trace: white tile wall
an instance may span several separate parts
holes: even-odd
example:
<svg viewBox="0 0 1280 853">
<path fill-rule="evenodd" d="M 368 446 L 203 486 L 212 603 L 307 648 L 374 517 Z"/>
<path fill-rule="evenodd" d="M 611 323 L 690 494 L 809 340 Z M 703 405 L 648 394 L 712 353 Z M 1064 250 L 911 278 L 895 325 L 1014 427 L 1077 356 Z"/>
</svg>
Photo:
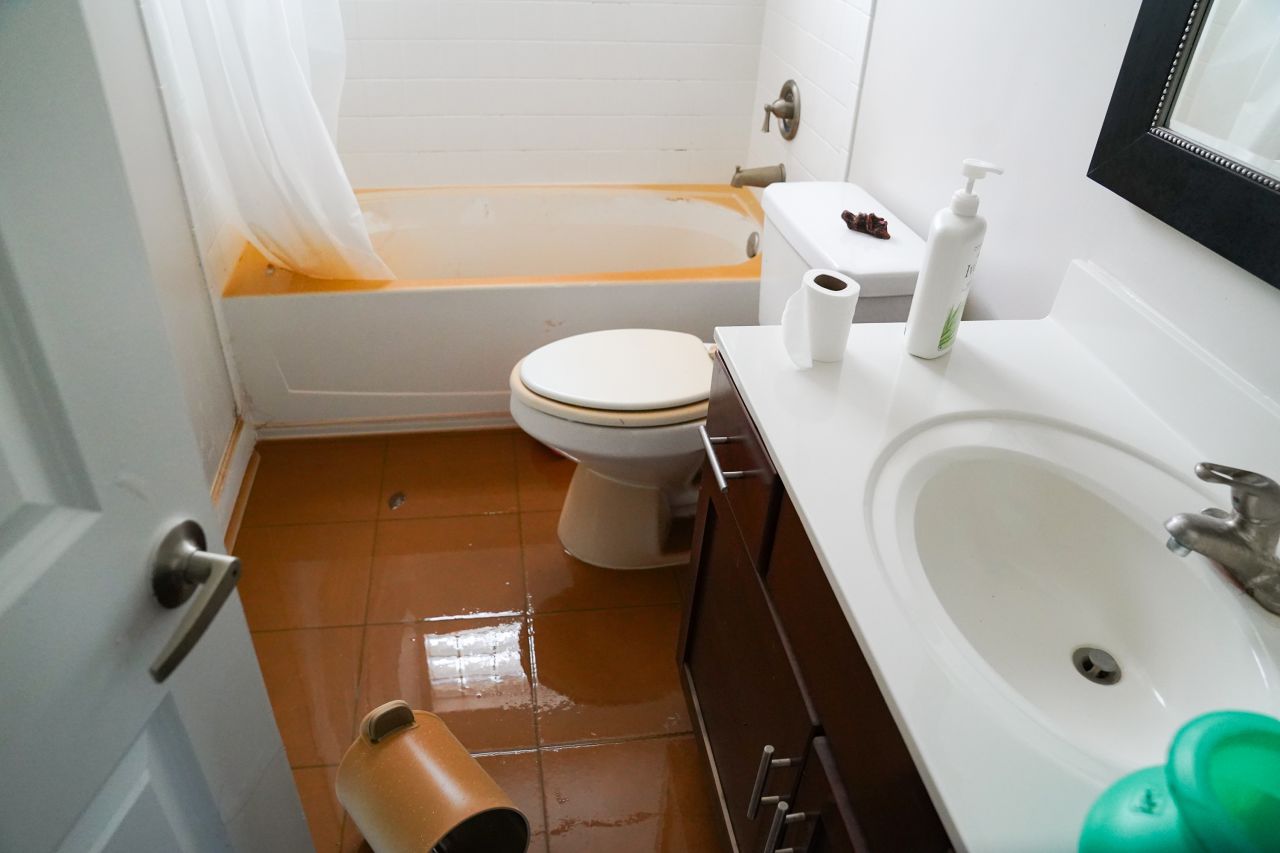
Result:
<svg viewBox="0 0 1280 853">
<path fill-rule="evenodd" d="M 348 44 L 348 69 L 339 125 L 339 149 L 352 182 L 356 187 L 513 182 L 724 182 L 745 158 L 747 138 L 741 129 L 753 113 L 764 0 L 344 0 L 343 12 Z"/>
<path fill-rule="evenodd" d="M 749 166 L 785 163 L 789 180 L 843 180 L 846 175 L 874 0 L 766 0 L 754 109 L 750 121 Z M 761 133 L 762 105 L 777 98 L 783 81 L 794 78 L 801 91 L 801 127 L 792 141 L 783 140 L 775 125 L 769 134 Z"/>
</svg>

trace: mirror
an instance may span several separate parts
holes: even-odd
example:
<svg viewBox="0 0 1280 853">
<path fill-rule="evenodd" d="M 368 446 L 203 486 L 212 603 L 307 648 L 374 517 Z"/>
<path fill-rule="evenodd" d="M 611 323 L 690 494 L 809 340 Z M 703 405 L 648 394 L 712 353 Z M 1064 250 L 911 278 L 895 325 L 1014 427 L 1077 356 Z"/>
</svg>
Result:
<svg viewBox="0 0 1280 853">
<path fill-rule="evenodd" d="M 1273 178 L 1280 178 L 1280 0 L 1213 0 L 1205 14 L 1165 125 L 1178 135 L 1209 150 Z"/>
<path fill-rule="evenodd" d="M 1274 286 L 1280 287 L 1280 0 L 1143 0 L 1089 169 L 1089 177 Z"/>
</svg>

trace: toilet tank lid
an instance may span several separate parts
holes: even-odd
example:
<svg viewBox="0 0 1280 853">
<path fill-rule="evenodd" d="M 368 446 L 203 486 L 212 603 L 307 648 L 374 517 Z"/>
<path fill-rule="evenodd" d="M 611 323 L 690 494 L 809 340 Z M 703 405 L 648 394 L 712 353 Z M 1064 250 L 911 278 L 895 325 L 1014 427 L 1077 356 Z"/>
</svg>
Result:
<svg viewBox="0 0 1280 853">
<path fill-rule="evenodd" d="M 708 399 L 711 384 L 712 362 L 705 344 L 694 335 L 671 331 L 647 329 L 615 329 L 576 335 L 545 345 L 526 356 L 520 365 L 520 381 L 535 394 L 574 406 L 611 411 L 647 411 L 685 406 Z"/>
<path fill-rule="evenodd" d="M 863 298 L 912 294 L 922 260 L 924 242 L 891 211 L 858 185 L 846 182 L 803 181 L 791 183 L 773 183 L 763 193 L 763 205 L 767 221 L 773 224 L 809 267 L 835 269 L 852 277 L 861 284 Z M 855 213 L 873 213 L 886 219 L 891 238 L 884 240 L 850 230 L 840 216 L 845 209 Z"/>
</svg>

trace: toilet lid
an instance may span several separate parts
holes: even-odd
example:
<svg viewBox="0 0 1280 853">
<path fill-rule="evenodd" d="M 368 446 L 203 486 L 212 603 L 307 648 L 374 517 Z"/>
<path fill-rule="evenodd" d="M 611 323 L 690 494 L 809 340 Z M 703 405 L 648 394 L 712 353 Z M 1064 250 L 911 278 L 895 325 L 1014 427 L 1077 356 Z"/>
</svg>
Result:
<svg viewBox="0 0 1280 853">
<path fill-rule="evenodd" d="M 676 407 L 706 400 L 710 390 L 712 363 L 705 345 L 694 335 L 669 331 L 645 329 L 619 329 L 575 335 L 544 346 L 525 357 L 520 368 L 520 378 L 524 385 L 536 394 L 571 405 L 613 411 L 641 411 Z"/>
</svg>

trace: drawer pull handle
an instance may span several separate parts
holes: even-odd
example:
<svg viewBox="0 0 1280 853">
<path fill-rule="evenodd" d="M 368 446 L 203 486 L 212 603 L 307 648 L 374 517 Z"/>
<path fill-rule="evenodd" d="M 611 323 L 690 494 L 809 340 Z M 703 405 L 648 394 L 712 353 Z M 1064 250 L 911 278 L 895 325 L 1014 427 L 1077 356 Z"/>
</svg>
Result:
<svg viewBox="0 0 1280 853">
<path fill-rule="evenodd" d="M 775 810 L 764 848 L 763 853 L 803 853 L 798 847 L 778 848 L 777 845 L 784 826 L 802 822 L 809 819 L 805 812 L 797 812 L 788 814 L 789 806 L 784 802 L 779 802 Z"/>
<path fill-rule="evenodd" d="M 728 485 L 726 481 L 730 479 L 739 479 L 747 476 L 747 471 L 723 471 L 713 445 L 728 443 L 729 439 L 725 437 L 712 437 L 708 435 L 704 424 L 698 424 L 698 431 L 718 488 L 722 493 L 727 491 Z"/>
<path fill-rule="evenodd" d="M 747 818 L 754 820 L 757 816 L 760 805 L 785 805 L 780 796 L 762 796 L 768 777 L 770 768 L 782 768 L 799 764 L 799 759 L 783 758 L 773 758 L 775 748 L 771 745 L 767 745 L 763 748 L 760 762 L 747 809 Z"/>
</svg>

